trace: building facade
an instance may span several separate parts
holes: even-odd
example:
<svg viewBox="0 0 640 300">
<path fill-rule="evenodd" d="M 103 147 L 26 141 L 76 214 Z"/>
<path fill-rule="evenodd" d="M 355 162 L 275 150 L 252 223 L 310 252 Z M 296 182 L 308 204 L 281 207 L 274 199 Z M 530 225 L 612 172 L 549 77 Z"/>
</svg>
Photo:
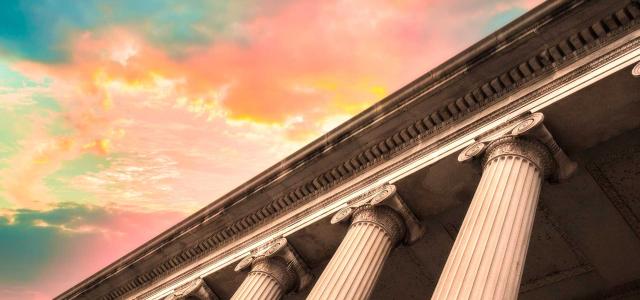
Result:
<svg viewBox="0 0 640 300">
<path fill-rule="evenodd" d="M 549 0 L 247 182 L 56 298 L 67 299 L 548 299 L 640 299 L 640 59 L 640 3 L 634 0 Z"/>
</svg>

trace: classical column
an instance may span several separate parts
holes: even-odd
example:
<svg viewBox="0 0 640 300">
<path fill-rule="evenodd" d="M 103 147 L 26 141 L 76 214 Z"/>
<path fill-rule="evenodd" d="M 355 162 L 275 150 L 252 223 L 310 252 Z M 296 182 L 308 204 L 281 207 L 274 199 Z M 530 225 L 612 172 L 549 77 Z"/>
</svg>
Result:
<svg viewBox="0 0 640 300">
<path fill-rule="evenodd" d="M 370 295 L 383 266 L 391 250 L 403 239 L 407 242 L 413 242 L 421 236 L 423 231 L 415 217 L 397 195 L 394 186 L 388 185 L 372 198 L 359 201 L 340 211 L 333 218 L 331 223 L 335 223 L 351 219 L 351 224 L 347 233 L 337 250 L 310 293 L 307 299 L 367 299 Z"/>
<path fill-rule="evenodd" d="M 283 237 L 255 250 L 237 265 L 236 271 L 244 270 L 250 266 L 251 269 L 248 275 L 231 299 L 236 300 L 272 300 L 281 299 L 283 295 L 294 290 L 300 290 L 308 285 L 312 278 L 306 266 L 294 249 L 290 246 Z"/>
<path fill-rule="evenodd" d="M 164 300 L 186 300 L 190 299 L 207 300 L 217 300 L 219 299 L 215 293 L 211 290 L 203 279 L 199 278 L 178 288 L 170 295 L 164 298 Z"/>
<path fill-rule="evenodd" d="M 544 115 L 537 113 L 528 116 L 507 133 L 488 141 L 474 144 L 461 153 L 459 157 L 461 161 L 480 156 L 482 160 L 483 171 L 481 179 L 435 290 L 432 299 L 516 299 L 518 293 L 538 200 L 543 178 L 553 177 L 558 180 L 567 179 L 575 170 L 576 166 L 560 149 L 542 123 Z"/>
</svg>

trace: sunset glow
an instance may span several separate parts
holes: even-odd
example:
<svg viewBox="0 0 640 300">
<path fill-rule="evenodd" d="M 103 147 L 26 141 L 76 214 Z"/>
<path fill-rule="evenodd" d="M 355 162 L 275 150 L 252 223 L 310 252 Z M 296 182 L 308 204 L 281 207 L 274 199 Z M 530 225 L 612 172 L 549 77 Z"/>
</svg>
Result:
<svg viewBox="0 0 640 300">
<path fill-rule="evenodd" d="M 99 1 L 10 1 L 0 12 L 0 238 L 0 299 L 49 299 L 67 289 L 316 138 L 451 57 L 541 2 L 530 0 L 450 1 L 436 0 L 218 1 Z"/>
</svg>

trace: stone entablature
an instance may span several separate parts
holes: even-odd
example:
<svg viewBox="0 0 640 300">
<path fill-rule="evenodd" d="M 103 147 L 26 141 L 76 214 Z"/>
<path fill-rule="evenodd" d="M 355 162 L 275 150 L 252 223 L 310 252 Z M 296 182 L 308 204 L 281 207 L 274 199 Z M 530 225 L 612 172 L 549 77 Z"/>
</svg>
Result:
<svg viewBox="0 0 640 300">
<path fill-rule="evenodd" d="M 637 28 L 640 9 L 637 3 L 630 1 L 620 1 L 625 4 L 613 10 L 604 18 L 597 20 L 590 27 L 577 29 L 558 44 L 547 48 L 511 69 L 476 87 L 462 96 L 443 105 L 439 108 L 425 114 L 424 118 L 408 121 L 408 126 L 392 133 L 386 138 L 325 172 L 307 183 L 296 187 L 257 210 L 240 218 L 207 237 L 160 263 L 154 268 L 121 285 L 103 296 L 103 299 L 113 299 L 128 295 L 171 274 L 195 261 L 232 242 L 278 216 L 314 199 L 347 180 L 363 174 L 364 172 L 405 152 L 427 138 L 441 132 L 457 123 L 461 120 L 472 116 L 496 102 L 556 71 L 605 46 Z M 546 16 L 522 32 L 530 32 L 546 25 L 551 17 Z M 579 1 L 568 1 L 566 11 L 580 5 Z M 480 62 L 471 60 L 464 68 L 469 68 Z M 436 86 L 450 78 L 446 77 L 432 84 Z M 503 47 L 508 47 L 509 43 L 505 41 Z M 431 87 L 423 87 L 427 91 Z"/>
</svg>

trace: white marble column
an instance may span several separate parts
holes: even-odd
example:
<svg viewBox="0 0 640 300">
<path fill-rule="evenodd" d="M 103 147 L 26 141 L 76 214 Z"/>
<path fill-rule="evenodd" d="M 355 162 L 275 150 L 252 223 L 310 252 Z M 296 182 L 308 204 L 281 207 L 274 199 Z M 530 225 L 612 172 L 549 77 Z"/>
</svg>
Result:
<svg viewBox="0 0 640 300">
<path fill-rule="evenodd" d="M 557 146 L 541 123 L 542 115 L 538 114 L 526 119 L 510 133 L 486 143 L 478 143 L 466 149 L 460 156 L 461 161 L 481 154 L 483 171 L 481 179 L 435 290 L 431 299 L 516 299 L 518 293 L 543 178 L 550 176 L 567 176 L 575 170 L 575 166 Z M 558 162 L 565 164 L 558 168 Z"/>
<path fill-rule="evenodd" d="M 359 208 L 354 212 L 352 224 L 342 242 L 310 293 L 307 299 L 367 299 L 370 294 L 383 266 L 385 261 L 391 250 L 399 241 L 403 237 L 405 228 L 401 218 L 395 211 L 385 206 L 377 207 L 368 205 Z"/>
<path fill-rule="evenodd" d="M 389 185 L 371 199 L 357 203 L 340 211 L 334 216 L 332 223 L 336 223 L 350 218 L 351 224 L 345 237 L 306 299 L 320 300 L 329 299 L 368 299 L 380 274 L 384 264 L 392 249 L 401 241 L 409 243 L 418 239 L 423 233 L 422 228 L 415 217 L 397 195 L 394 186 Z"/>
<path fill-rule="evenodd" d="M 298 255 L 288 244 L 285 238 L 280 238 L 269 244 L 264 247 L 258 249 L 241 261 L 236 268 L 236 271 L 240 271 L 251 266 L 251 270 L 241 285 L 231 298 L 233 300 L 275 300 L 280 299 L 287 293 L 297 289 L 298 290 L 303 289 L 311 280 L 311 276 L 306 267 Z"/>
</svg>

